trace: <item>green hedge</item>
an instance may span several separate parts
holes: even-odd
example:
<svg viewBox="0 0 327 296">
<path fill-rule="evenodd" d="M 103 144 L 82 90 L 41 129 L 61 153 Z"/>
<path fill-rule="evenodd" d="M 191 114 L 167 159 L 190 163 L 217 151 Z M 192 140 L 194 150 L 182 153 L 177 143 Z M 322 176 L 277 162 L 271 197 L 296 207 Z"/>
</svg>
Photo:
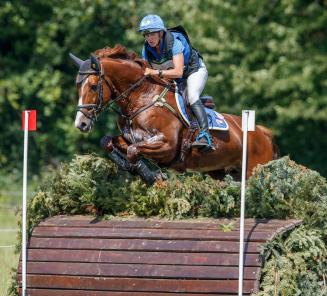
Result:
<svg viewBox="0 0 327 296">
<path fill-rule="evenodd" d="M 75 156 L 70 163 L 64 164 L 45 179 L 37 193 L 28 203 L 28 227 L 30 232 L 35 225 L 45 218 L 61 214 L 92 214 L 100 216 L 104 219 L 109 219 L 113 216 L 167 217 L 173 219 L 208 217 L 218 218 L 239 216 L 240 183 L 228 176 L 222 181 L 216 181 L 202 174 L 185 174 L 177 175 L 169 171 L 169 180 L 150 187 L 145 185 L 140 179 L 118 171 L 116 166 L 106 159 L 93 155 Z M 262 166 L 258 166 L 253 175 L 247 182 L 246 216 L 256 218 L 294 218 L 303 220 L 303 225 L 292 231 L 278 237 L 264 246 L 262 253 L 265 260 L 261 282 L 261 292 L 257 295 L 316 295 L 327 295 L 326 283 L 327 273 L 327 220 L 327 181 L 316 172 L 295 163 L 286 156 Z M 15 295 L 14 283 L 10 291 L 10 295 Z"/>
</svg>

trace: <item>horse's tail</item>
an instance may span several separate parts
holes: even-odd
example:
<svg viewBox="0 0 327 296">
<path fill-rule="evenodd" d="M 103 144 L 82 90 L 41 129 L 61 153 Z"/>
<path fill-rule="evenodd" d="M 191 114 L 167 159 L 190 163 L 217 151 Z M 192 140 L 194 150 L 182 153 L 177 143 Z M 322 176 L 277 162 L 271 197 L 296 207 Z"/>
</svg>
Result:
<svg viewBox="0 0 327 296">
<path fill-rule="evenodd" d="M 258 125 L 258 127 L 262 130 L 266 137 L 270 140 L 273 147 L 273 151 L 274 155 L 273 154 L 273 159 L 275 159 L 279 158 L 280 154 L 280 152 L 279 148 L 276 143 L 273 135 L 271 130 L 261 125 Z"/>
</svg>

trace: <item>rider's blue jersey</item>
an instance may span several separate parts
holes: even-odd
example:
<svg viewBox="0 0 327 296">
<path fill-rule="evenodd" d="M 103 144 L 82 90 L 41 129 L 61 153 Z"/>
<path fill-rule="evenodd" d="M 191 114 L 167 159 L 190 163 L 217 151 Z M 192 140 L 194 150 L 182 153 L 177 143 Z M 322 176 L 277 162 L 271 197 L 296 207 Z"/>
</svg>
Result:
<svg viewBox="0 0 327 296">
<path fill-rule="evenodd" d="M 176 32 L 172 32 L 174 39 L 174 41 L 172 49 L 172 55 L 174 56 L 178 54 L 183 53 L 184 59 L 184 65 L 186 66 L 188 63 L 190 55 L 190 47 L 186 39 L 183 35 L 183 34 Z M 164 40 L 164 35 L 160 42 L 160 56 L 157 52 L 155 48 L 152 48 L 146 41 L 145 45 L 142 50 L 142 56 L 144 60 L 148 60 L 147 54 L 146 53 L 145 46 L 147 46 L 147 50 L 151 51 L 154 57 L 159 61 L 161 60 L 163 56 Z"/>
</svg>

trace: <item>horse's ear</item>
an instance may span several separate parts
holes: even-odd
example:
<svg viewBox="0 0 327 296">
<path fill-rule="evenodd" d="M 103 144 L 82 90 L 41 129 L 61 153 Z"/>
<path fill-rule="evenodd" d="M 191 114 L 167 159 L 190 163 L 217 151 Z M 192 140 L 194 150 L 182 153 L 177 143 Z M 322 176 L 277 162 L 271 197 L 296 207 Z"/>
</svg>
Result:
<svg viewBox="0 0 327 296">
<path fill-rule="evenodd" d="M 100 62 L 99 61 L 97 57 L 93 54 L 92 53 L 90 57 L 91 61 L 91 68 L 97 72 L 100 72 L 101 70 Z"/>
<path fill-rule="evenodd" d="M 84 61 L 80 59 L 71 53 L 69 53 L 70 58 L 72 59 L 75 65 L 76 65 L 79 69 L 81 65 Z"/>
</svg>

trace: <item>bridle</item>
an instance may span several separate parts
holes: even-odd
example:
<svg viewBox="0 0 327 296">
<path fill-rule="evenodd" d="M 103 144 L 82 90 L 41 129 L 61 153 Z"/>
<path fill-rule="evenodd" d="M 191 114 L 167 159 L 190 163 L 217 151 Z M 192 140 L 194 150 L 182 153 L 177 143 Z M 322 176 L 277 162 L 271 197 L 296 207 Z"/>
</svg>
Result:
<svg viewBox="0 0 327 296">
<path fill-rule="evenodd" d="M 77 106 L 76 111 L 80 112 L 94 123 L 98 118 L 99 115 L 105 108 L 110 107 L 116 112 L 120 115 L 124 115 L 121 112 L 113 108 L 113 104 L 118 102 L 119 100 L 127 98 L 131 91 L 140 85 L 147 77 L 143 76 L 140 78 L 128 88 L 120 94 L 110 79 L 110 78 L 105 76 L 101 67 L 100 71 L 91 70 L 85 71 L 79 71 L 78 74 L 86 76 L 79 82 L 82 83 L 90 75 L 98 75 L 97 92 L 97 96 L 96 103 L 92 104 L 82 104 Z M 109 103 L 106 107 L 103 102 L 104 102 L 103 97 L 103 81 L 104 81 L 114 97 Z M 89 112 L 85 112 L 85 108 L 87 111 Z"/>
<path fill-rule="evenodd" d="M 109 77 L 105 76 L 103 71 L 102 64 L 97 60 L 96 60 L 98 68 L 91 67 L 85 71 L 80 70 L 78 73 L 84 77 L 77 83 L 82 83 L 90 75 L 98 75 L 97 92 L 97 96 L 96 103 L 92 104 L 84 104 L 78 105 L 76 111 L 82 113 L 86 117 L 92 121 L 92 125 L 97 120 L 100 113 L 106 108 L 110 108 L 112 109 L 121 116 L 127 119 L 128 125 L 130 126 L 133 119 L 141 113 L 146 110 L 152 107 L 157 105 L 166 107 L 168 109 L 173 113 L 184 123 L 180 118 L 179 114 L 165 101 L 164 97 L 167 91 L 174 88 L 173 84 L 167 82 L 161 79 L 155 82 L 164 86 L 164 89 L 159 96 L 157 96 L 147 105 L 135 111 L 131 114 L 123 114 L 121 111 L 114 108 L 113 104 L 118 102 L 119 100 L 128 98 L 129 94 L 137 87 L 146 79 L 152 79 L 151 76 L 143 76 L 121 93 L 117 90 Z M 103 80 L 111 92 L 113 97 L 107 105 L 104 105 L 103 94 Z M 157 102 L 163 99 L 163 102 Z"/>
</svg>

